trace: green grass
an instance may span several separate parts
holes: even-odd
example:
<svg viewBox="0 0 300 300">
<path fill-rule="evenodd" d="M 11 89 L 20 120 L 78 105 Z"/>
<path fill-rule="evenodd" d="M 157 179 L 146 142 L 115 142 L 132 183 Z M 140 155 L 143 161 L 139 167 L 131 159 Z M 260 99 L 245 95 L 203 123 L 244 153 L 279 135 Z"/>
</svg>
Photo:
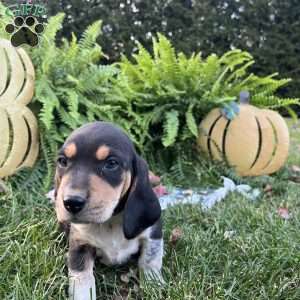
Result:
<svg viewBox="0 0 300 300">
<path fill-rule="evenodd" d="M 290 129 L 291 135 L 291 143 L 289 159 L 289 163 L 291 164 L 300 165 L 300 120 L 296 121 L 298 122 L 293 121 L 290 119 L 289 121 L 288 119 L 288 124 L 291 130 Z"/>
<path fill-rule="evenodd" d="M 135 270 L 135 265 L 110 268 L 97 265 L 97 279 L 98 299 L 121 299 L 128 294 L 128 299 L 245 299 L 300 299 L 300 185 L 286 180 L 279 176 L 273 180 L 275 191 L 272 197 L 265 195 L 253 203 L 240 196 L 232 195 L 209 211 L 203 211 L 197 207 L 185 206 L 172 208 L 164 213 L 165 233 L 165 252 L 163 273 L 167 285 L 161 289 L 144 284 L 137 290 L 137 282 L 132 278 L 129 283 L 124 283 L 120 277 L 131 269 Z M 66 299 L 67 271 L 65 265 L 66 244 L 62 235 L 58 232 L 54 211 L 43 195 L 33 187 L 31 191 L 11 192 L 0 198 L 0 299 L 42 299 Z M 291 126 L 292 144 L 289 164 L 300 164 L 300 132 L 297 126 Z M 174 227 L 180 227 L 184 234 L 174 247 L 169 241 L 170 233 Z M 293 216 L 286 221 L 278 216 L 277 211 L 278 207 L 287 207 Z M 228 231 L 234 232 L 230 238 L 225 238 Z M 277 192 L 276 185 L 284 187 Z"/>
</svg>

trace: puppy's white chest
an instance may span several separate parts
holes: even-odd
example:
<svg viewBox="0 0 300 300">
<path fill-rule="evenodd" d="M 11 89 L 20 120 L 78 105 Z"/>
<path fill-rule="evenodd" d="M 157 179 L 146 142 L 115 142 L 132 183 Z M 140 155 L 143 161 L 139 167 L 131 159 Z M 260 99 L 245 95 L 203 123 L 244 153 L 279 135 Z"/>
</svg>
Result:
<svg viewBox="0 0 300 300">
<path fill-rule="evenodd" d="M 139 248 L 139 240 L 137 239 L 128 240 L 125 238 L 121 224 L 118 220 L 114 220 L 103 224 L 76 224 L 72 225 L 76 233 L 76 237 L 80 239 L 83 242 L 93 246 L 97 249 L 97 256 L 100 256 L 102 262 L 108 265 L 115 264 L 120 264 L 127 261 L 130 257 L 132 255 L 138 252 Z"/>
</svg>

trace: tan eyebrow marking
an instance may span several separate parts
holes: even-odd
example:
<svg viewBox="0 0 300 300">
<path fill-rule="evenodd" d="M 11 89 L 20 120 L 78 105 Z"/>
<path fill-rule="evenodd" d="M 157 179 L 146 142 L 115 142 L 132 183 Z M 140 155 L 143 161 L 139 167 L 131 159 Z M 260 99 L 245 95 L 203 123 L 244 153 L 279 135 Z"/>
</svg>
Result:
<svg viewBox="0 0 300 300">
<path fill-rule="evenodd" d="M 77 148 L 75 144 L 76 143 L 72 143 L 68 145 L 67 145 L 65 149 L 64 150 L 65 155 L 69 158 L 70 158 L 74 157 L 77 153 Z"/>
<path fill-rule="evenodd" d="M 96 158 L 99 160 L 103 160 L 108 157 L 109 153 L 110 150 L 108 146 L 104 145 L 102 146 L 101 146 L 97 149 L 96 154 Z"/>
</svg>

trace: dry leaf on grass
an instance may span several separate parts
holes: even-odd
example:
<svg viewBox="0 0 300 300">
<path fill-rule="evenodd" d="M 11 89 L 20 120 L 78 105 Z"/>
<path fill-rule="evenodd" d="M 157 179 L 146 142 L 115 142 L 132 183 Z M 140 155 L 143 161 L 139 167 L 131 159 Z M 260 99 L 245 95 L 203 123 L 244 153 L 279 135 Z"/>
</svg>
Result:
<svg viewBox="0 0 300 300">
<path fill-rule="evenodd" d="M 286 208 L 280 207 L 282 208 L 278 208 L 277 211 L 278 215 L 283 219 L 287 220 L 291 218 L 291 214 L 290 214 L 288 209 Z"/>
<path fill-rule="evenodd" d="M 126 274 L 122 274 L 120 277 L 121 281 L 125 283 L 129 283 L 130 279 L 128 275 L 130 274 L 128 273 Z"/>
<path fill-rule="evenodd" d="M 179 240 L 183 237 L 183 233 L 181 228 L 177 227 L 173 229 L 170 236 L 169 241 L 174 247 L 178 241 Z"/>
<path fill-rule="evenodd" d="M 296 165 L 292 165 L 291 168 L 291 169 L 293 172 L 300 173 L 300 167 Z"/>
<path fill-rule="evenodd" d="M 137 282 L 138 282 L 138 271 L 133 269 L 130 269 L 129 272 L 126 273 L 121 275 L 120 277 L 121 281 L 125 283 L 129 283 L 132 279 Z"/>
<path fill-rule="evenodd" d="M 300 167 L 296 165 L 292 165 L 290 169 L 291 170 L 293 174 L 289 177 L 289 180 L 294 182 L 296 183 L 300 183 Z"/>
<path fill-rule="evenodd" d="M 264 187 L 264 192 L 268 197 L 269 195 L 269 197 L 273 195 L 273 189 L 272 185 L 268 184 Z"/>
</svg>

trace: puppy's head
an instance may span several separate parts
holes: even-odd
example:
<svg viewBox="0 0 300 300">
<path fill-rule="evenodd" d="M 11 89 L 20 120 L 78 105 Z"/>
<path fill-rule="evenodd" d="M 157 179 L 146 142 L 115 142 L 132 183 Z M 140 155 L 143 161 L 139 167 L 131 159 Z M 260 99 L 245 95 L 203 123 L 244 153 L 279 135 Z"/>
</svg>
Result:
<svg viewBox="0 0 300 300">
<path fill-rule="evenodd" d="M 118 128 L 109 123 L 103 122 L 95 122 L 84 126 L 74 131 L 60 150 L 58 155 L 55 182 L 55 204 L 57 216 L 60 222 L 90 223 L 102 223 L 110 219 L 114 214 L 123 211 L 123 225 L 124 233 L 127 238 L 133 238 L 152 225 L 159 219 L 161 212 L 159 202 L 152 189 L 149 181 L 147 163 L 136 154 L 133 144 L 127 136 Z"/>
</svg>

